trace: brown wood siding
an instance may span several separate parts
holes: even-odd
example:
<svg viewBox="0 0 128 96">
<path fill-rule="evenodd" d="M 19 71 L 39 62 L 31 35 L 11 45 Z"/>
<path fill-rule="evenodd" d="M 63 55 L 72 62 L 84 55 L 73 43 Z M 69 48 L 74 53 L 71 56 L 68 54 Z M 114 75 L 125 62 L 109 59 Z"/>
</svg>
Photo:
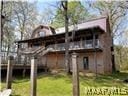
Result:
<svg viewBox="0 0 128 96">
<path fill-rule="evenodd" d="M 47 66 L 52 69 L 56 68 L 63 69 L 65 68 L 64 59 L 64 54 L 50 54 L 48 55 L 47 56 Z M 94 53 L 78 53 L 78 57 L 79 55 L 78 60 L 78 66 L 80 71 L 83 71 L 84 69 L 83 63 L 83 59 L 84 57 L 88 57 L 89 59 L 89 70 L 88 71 L 92 72 L 96 72 L 96 66 L 94 62 Z M 104 53 L 98 52 L 97 53 L 97 67 L 98 73 L 104 73 L 104 67 L 102 54 Z M 70 61 L 70 66 L 72 70 L 71 60 Z M 57 67 L 56 64 L 56 55 L 57 57 Z M 44 56 L 43 58 L 45 58 Z"/>
</svg>

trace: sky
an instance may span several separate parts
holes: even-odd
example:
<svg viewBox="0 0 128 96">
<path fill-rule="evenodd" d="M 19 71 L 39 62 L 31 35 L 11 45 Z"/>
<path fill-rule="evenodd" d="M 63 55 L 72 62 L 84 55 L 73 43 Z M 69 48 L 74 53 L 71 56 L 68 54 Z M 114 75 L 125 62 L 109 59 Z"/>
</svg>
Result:
<svg viewBox="0 0 128 96">
<path fill-rule="evenodd" d="M 46 0 L 47 1 L 42 0 L 42 1 L 39 0 L 37 3 L 37 8 L 41 13 L 41 11 L 45 11 L 45 9 L 50 8 L 56 9 L 54 6 L 56 5 L 56 1 L 53 1 L 49 2 L 49 0 L 48 1 Z"/>
</svg>

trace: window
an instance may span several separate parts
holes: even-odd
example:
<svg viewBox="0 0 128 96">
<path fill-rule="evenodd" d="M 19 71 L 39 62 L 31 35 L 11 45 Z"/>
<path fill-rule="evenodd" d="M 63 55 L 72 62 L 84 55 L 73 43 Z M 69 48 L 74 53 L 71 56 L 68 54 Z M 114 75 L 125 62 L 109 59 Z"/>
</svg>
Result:
<svg viewBox="0 0 128 96">
<path fill-rule="evenodd" d="M 40 33 L 39 31 L 39 36 L 43 37 L 44 35 L 45 37 L 45 32 L 41 31 Z"/>
</svg>

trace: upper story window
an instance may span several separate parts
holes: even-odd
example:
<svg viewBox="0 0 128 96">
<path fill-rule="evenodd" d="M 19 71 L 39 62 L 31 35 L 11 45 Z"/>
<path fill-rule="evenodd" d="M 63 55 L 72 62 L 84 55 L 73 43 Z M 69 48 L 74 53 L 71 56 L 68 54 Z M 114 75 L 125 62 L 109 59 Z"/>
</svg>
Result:
<svg viewBox="0 0 128 96">
<path fill-rule="evenodd" d="M 44 37 L 45 36 L 45 32 L 41 31 L 40 33 L 39 31 L 39 36 Z"/>
</svg>

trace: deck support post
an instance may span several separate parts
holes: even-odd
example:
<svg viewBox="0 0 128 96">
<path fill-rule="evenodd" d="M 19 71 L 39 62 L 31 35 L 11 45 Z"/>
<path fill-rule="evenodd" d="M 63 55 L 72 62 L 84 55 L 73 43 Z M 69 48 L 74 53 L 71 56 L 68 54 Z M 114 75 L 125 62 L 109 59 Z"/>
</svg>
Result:
<svg viewBox="0 0 128 96">
<path fill-rule="evenodd" d="M 96 49 L 96 36 L 94 32 L 93 35 L 93 42 L 94 54 L 94 63 L 96 70 L 95 68 L 96 76 L 97 78 L 98 70 L 97 69 L 98 65 L 97 67 L 97 62 Z"/>
<path fill-rule="evenodd" d="M 22 76 L 24 79 L 26 72 L 26 68 L 25 67 L 23 69 Z M 25 66 L 27 63 L 27 57 L 26 55 L 24 61 L 23 65 Z"/>
<path fill-rule="evenodd" d="M 36 57 L 32 57 L 31 60 L 31 78 L 30 76 L 31 82 L 31 94 L 30 92 L 31 95 L 29 96 L 36 96 L 37 82 L 37 58 Z"/>
<path fill-rule="evenodd" d="M 21 48 L 21 44 L 18 43 L 17 49 L 17 53 L 18 61 L 17 59 L 18 62 L 16 63 L 21 63 L 21 55 L 19 53 L 19 49 Z"/>
<path fill-rule="evenodd" d="M 77 59 L 78 57 L 76 53 L 72 53 L 72 64 L 73 78 L 73 96 L 79 96 L 79 90 L 80 92 L 79 87 L 79 75 L 78 66 Z"/>
<path fill-rule="evenodd" d="M 8 59 L 7 72 L 6 83 L 6 87 L 7 89 L 11 89 L 12 83 L 12 77 L 13 69 L 14 57 L 13 56 L 9 56 Z"/>
</svg>

